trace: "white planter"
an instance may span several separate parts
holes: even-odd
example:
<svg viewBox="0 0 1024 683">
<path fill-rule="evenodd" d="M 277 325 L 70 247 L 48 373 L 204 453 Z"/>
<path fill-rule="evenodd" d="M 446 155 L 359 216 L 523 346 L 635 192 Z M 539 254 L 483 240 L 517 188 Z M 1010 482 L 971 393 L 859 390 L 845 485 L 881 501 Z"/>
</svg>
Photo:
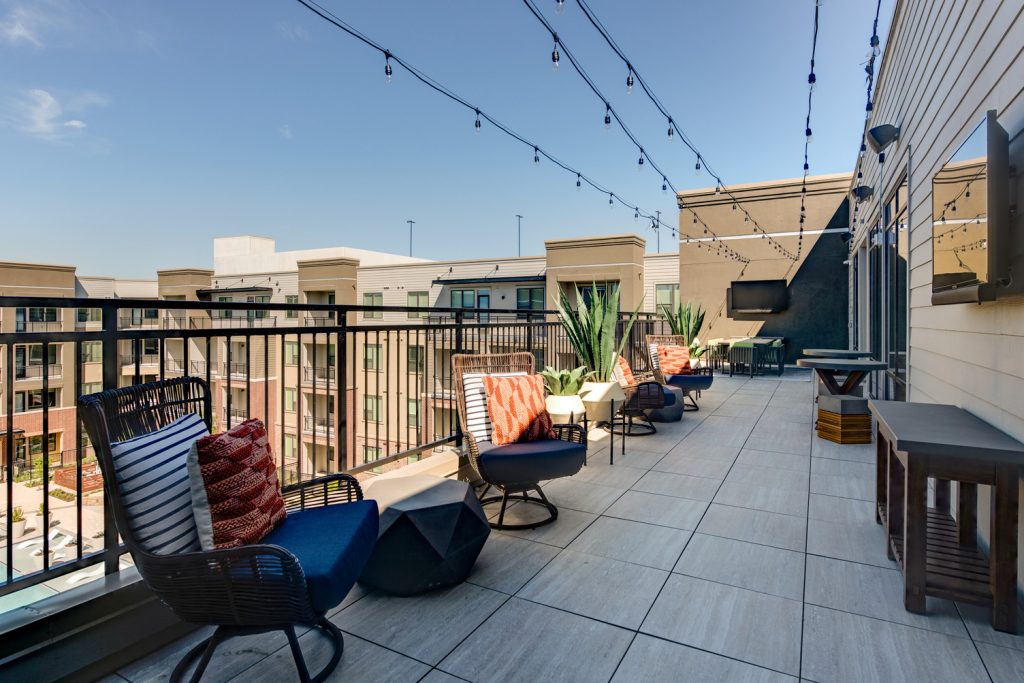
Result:
<svg viewBox="0 0 1024 683">
<path fill-rule="evenodd" d="M 592 422 L 608 422 L 611 418 L 611 402 L 615 401 L 619 405 L 626 398 L 620 383 L 612 381 L 613 382 L 586 382 L 582 385 L 579 394 L 586 409 L 587 419 Z"/>
<path fill-rule="evenodd" d="M 12 523 L 13 534 L 15 538 L 23 536 L 25 529 L 27 520 L 22 520 L 20 521 L 16 521 Z"/>
<path fill-rule="evenodd" d="M 562 396 L 548 395 L 545 400 L 547 410 L 551 417 L 554 424 L 566 424 L 578 422 L 582 420 L 585 412 L 585 407 L 582 400 L 579 395 L 566 395 Z"/>
</svg>

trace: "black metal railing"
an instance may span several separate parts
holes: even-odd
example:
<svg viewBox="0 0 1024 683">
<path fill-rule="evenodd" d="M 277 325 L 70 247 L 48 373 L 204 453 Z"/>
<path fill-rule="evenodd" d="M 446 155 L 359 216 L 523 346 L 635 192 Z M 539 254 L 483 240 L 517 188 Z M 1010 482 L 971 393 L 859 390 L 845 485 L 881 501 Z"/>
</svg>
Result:
<svg viewBox="0 0 1024 683">
<path fill-rule="evenodd" d="M 102 478 L 86 446 L 85 434 L 73 407 L 86 385 L 110 388 L 188 373 L 210 382 L 214 401 L 214 429 L 225 430 L 250 417 L 264 420 L 283 482 L 307 479 L 322 473 L 348 472 L 362 479 L 444 451 L 454 453 L 461 438 L 452 391 L 451 356 L 455 353 L 533 352 L 539 366 L 576 367 L 578 359 L 552 311 L 537 312 L 298 304 L 0 297 L 0 308 L 35 307 L 70 309 L 67 325 L 42 332 L 0 333 L 0 369 L 14 368 L 14 345 L 28 342 L 41 345 L 44 360 L 53 344 L 71 345 L 74 354 L 55 377 L 52 363 L 41 364 L 42 396 L 57 388 L 60 396 L 29 413 L 13 413 L 15 372 L 0 374 L 0 414 L 13 417 L 0 422 L 0 451 L 6 495 L 2 499 L 6 537 L 0 543 L 0 596 L 102 563 L 106 573 L 116 573 L 122 551 L 110 511 L 103 508 Z M 26 481 L 14 481 L 18 470 L 14 457 L 30 434 L 45 443 L 58 432 L 64 449 L 59 463 L 43 457 Z M 38 528 L 16 538 L 12 515 L 14 502 L 59 511 L 48 534 Z M 646 317 L 635 324 L 624 351 L 635 369 L 647 368 L 643 334 L 660 331 L 661 320 Z M 123 327 L 120 323 L 130 309 L 153 308 L 158 302 L 159 320 L 190 321 L 186 324 Z M 99 330 L 80 329 L 75 309 L 101 309 L 103 322 Z M 363 318 L 365 311 L 404 314 L 398 322 Z M 85 363 L 84 344 L 99 342 L 101 367 L 97 369 L 95 344 L 89 345 L 90 363 Z M 39 547 L 40 555 L 23 552 L 26 540 Z M 49 552 L 54 544 L 61 544 L 61 553 Z"/>
</svg>

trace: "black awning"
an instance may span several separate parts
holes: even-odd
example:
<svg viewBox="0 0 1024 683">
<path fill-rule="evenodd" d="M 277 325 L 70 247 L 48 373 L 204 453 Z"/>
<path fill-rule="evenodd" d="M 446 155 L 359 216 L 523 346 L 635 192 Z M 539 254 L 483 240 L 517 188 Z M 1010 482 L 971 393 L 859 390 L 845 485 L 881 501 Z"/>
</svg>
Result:
<svg viewBox="0 0 1024 683">
<path fill-rule="evenodd" d="M 466 285 L 506 283 L 535 282 L 542 282 L 546 281 L 546 275 L 530 275 L 526 276 L 512 276 L 464 278 L 439 278 L 432 281 L 433 285 Z"/>
</svg>

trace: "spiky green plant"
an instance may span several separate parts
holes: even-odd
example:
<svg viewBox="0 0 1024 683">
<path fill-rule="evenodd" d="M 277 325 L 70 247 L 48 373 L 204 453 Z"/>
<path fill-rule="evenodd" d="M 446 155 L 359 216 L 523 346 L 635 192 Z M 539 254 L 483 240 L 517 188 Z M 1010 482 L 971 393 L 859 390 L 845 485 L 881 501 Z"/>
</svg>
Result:
<svg viewBox="0 0 1024 683">
<path fill-rule="evenodd" d="M 684 304 L 680 303 L 675 311 L 671 310 L 668 306 L 663 306 L 663 311 L 673 335 L 683 336 L 690 349 L 690 355 L 694 358 L 701 356 L 706 349 L 698 343 L 698 336 L 704 324 L 705 312 L 702 307 L 691 302 Z"/>
<path fill-rule="evenodd" d="M 588 304 L 577 286 L 576 297 L 577 306 L 574 310 L 564 289 L 560 291 L 557 309 L 561 324 L 565 330 L 570 344 L 583 365 L 591 374 L 591 378 L 598 383 L 611 381 L 616 360 L 629 338 L 630 332 L 639 312 L 640 305 L 633 312 L 623 326 L 621 339 L 616 347 L 616 332 L 619 308 L 619 290 L 617 285 L 609 285 L 607 294 L 600 294 L 595 282 L 592 289 L 593 296 Z"/>
<path fill-rule="evenodd" d="M 563 369 L 559 370 L 549 366 L 539 373 L 543 378 L 548 393 L 554 396 L 568 396 L 578 394 L 583 383 L 590 377 L 590 373 L 584 365 L 572 370 Z"/>
</svg>

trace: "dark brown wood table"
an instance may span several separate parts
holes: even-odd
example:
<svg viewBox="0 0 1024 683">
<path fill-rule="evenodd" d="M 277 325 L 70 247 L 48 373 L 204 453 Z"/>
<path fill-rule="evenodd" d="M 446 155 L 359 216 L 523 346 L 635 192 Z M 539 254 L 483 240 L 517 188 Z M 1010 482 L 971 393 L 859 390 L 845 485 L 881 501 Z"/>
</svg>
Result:
<svg viewBox="0 0 1024 683">
<path fill-rule="evenodd" d="M 899 563 L 905 579 L 904 603 L 906 610 L 924 614 L 927 595 L 991 607 L 993 628 L 1010 633 L 1017 633 L 1018 480 L 1024 461 L 1024 444 L 957 406 L 872 400 L 868 403 L 876 422 L 876 520 L 885 526 L 888 556 Z M 977 546 L 977 488 L 979 484 L 992 486 L 992 510 L 990 522 L 990 551 L 987 558 Z M 956 519 L 950 513 L 949 481 L 960 482 Z M 935 506 L 928 507 L 927 480 L 931 477 L 937 480 Z"/>
<path fill-rule="evenodd" d="M 864 350 L 838 349 L 803 349 L 803 355 L 812 357 L 829 358 L 862 359 L 870 359 L 872 356 L 872 352 Z"/>
<path fill-rule="evenodd" d="M 883 370 L 887 367 L 885 363 L 872 360 L 833 358 L 802 358 L 797 360 L 797 366 L 810 368 L 814 370 L 830 393 L 834 395 L 847 395 L 852 393 L 863 380 L 869 372 L 876 370 Z M 836 376 L 846 374 L 845 379 L 841 385 L 837 382 Z"/>
</svg>

